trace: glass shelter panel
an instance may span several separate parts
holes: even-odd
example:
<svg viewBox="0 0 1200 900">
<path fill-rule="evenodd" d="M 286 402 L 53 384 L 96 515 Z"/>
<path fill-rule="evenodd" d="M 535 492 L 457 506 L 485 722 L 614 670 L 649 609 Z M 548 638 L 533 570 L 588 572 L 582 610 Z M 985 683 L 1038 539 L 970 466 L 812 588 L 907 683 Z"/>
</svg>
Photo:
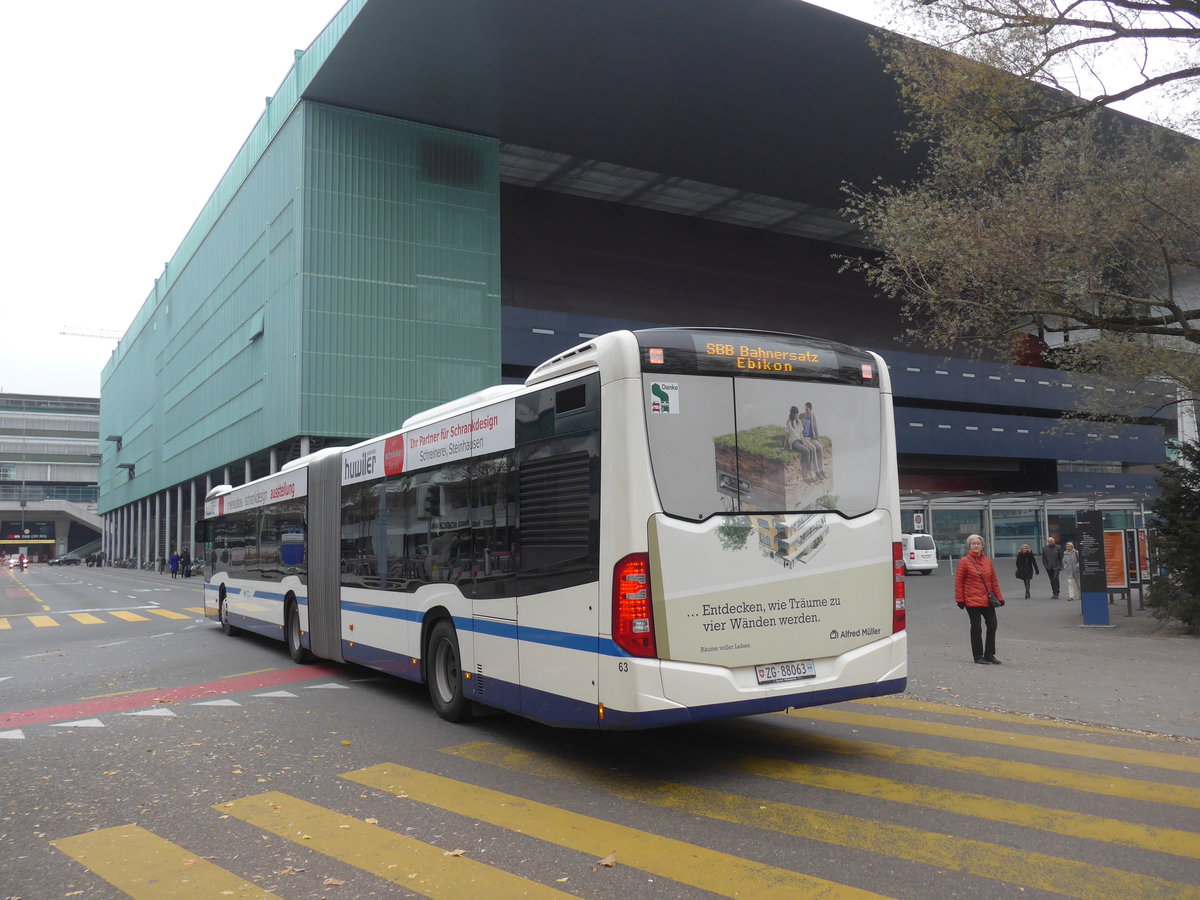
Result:
<svg viewBox="0 0 1200 900">
<path fill-rule="evenodd" d="M 967 537 L 973 533 L 984 534 L 984 509 L 932 509 L 932 527 L 930 531 L 937 545 L 939 558 L 955 560 L 965 554 Z M 991 555 L 991 548 L 984 549 Z"/>
<path fill-rule="evenodd" d="M 988 549 L 988 554 L 994 558 L 1015 556 L 1024 544 L 1028 544 L 1033 552 L 1038 553 L 1043 543 L 1040 511 L 1036 509 L 993 509 L 992 516 L 994 535 L 993 546 Z"/>
</svg>

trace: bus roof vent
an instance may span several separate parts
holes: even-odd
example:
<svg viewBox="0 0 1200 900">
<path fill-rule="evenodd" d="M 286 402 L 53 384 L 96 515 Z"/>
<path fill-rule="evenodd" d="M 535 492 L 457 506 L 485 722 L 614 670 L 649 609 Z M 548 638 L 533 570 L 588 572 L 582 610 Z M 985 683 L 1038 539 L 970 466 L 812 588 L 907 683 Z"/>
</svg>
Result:
<svg viewBox="0 0 1200 900">
<path fill-rule="evenodd" d="M 285 463 L 280 468 L 280 473 L 307 466 L 319 459 L 332 455 L 341 453 L 348 448 L 338 445 L 336 446 L 326 447 Z"/>
<path fill-rule="evenodd" d="M 526 379 L 525 384 L 530 385 L 595 364 L 594 355 L 597 349 L 597 344 L 594 340 L 575 346 L 538 365 Z"/>
<path fill-rule="evenodd" d="M 213 487 L 205 496 L 205 503 L 220 496 L 227 494 L 233 490 L 232 486 L 228 484 L 221 484 Z"/>
</svg>

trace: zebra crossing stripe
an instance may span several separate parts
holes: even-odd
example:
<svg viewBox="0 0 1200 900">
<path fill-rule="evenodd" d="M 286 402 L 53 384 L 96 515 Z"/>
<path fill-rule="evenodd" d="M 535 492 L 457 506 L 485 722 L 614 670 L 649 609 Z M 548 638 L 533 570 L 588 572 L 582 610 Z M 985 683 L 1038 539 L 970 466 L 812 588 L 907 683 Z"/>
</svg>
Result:
<svg viewBox="0 0 1200 900">
<path fill-rule="evenodd" d="M 213 809 L 358 868 L 433 900 L 459 900 L 464 897 L 485 897 L 489 900 L 505 900 L 521 898 L 563 900 L 574 896 L 450 851 L 278 792 L 265 793 L 217 805 Z"/>
<path fill-rule="evenodd" d="M 114 610 L 109 613 L 117 618 L 130 622 L 141 622 L 150 621 L 148 618 L 132 612 L 124 610 Z"/>
<path fill-rule="evenodd" d="M 1057 809 L 998 797 L 941 788 L 787 760 L 742 758 L 728 760 L 727 767 L 761 777 L 886 800 L 929 809 L 935 809 L 1074 837 L 1200 860 L 1200 834 L 1177 829 L 1144 825 L 1086 813 Z"/>
<path fill-rule="evenodd" d="M 1103 760 L 1125 764 L 1194 773 L 1200 773 L 1200 757 L 1189 757 L 1157 751 L 1108 746 L 1096 743 L 1081 743 L 1074 740 L 1004 732 L 983 728 L 921 721 L 913 719 L 847 712 L 836 709 L 805 708 L 787 711 L 786 715 L 794 718 L 950 738 L 967 741 L 995 744 L 1002 746 L 1019 746 L 1042 752 L 1084 757 L 1090 760 Z"/>
<path fill-rule="evenodd" d="M 867 818 L 706 788 L 618 774 L 609 769 L 565 762 L 546 755 L 513 749 L 488 742 L 472 742 L 441 751 L 515 772 L 566 781 L 625 800 L 630 800 L 669 810 L 923 864 L 1082 900 L 1167 900 L 1200 899 L 1200 887 L 974 839 L 881 822 Z M 413 795 L 407 779 L 402 789 Z"/>
<path fill-rule="evenodd" d="M 859 900 L 882 895 L 756 861 L 565 810 L 531 800 L 393 764 L 383 764 L 341 775 L 347 780 L 459 814 L 595 857 L 598 853 L 613 851 L 621 864 L 725 897 L 819 897 L 823 900 Z"/>
<path fill-rule="evenodd" d="M 154 609 L 145 610 L 148 612 L 161 617 L 174 620 L 190 619 L 192 617 L 167 609 L 156 608 Z"/>
<path fill-rule="evenodd" d="M 1143 780 L 1006 759 L 848 739 L 807 732 L 787 733 L 759 722 L 745 722 L 742 726 L 769 741 L 781 743 L 805 753 L 832 753 L 867 760 L 874 760 L 1028 783 L 1138 801 L 1200 809 L 1200 788 L 1177 784 Z"/>
<path fill-rule="evenodd" d="M 278 896 L 136 825 L 125 825 L 90 832 L 54 841 L 50 844 L 65 853 L 134 900 L 210 900 L 215 897 L 232 896 L 245 900 L 281 900 Z"/>
</svg>

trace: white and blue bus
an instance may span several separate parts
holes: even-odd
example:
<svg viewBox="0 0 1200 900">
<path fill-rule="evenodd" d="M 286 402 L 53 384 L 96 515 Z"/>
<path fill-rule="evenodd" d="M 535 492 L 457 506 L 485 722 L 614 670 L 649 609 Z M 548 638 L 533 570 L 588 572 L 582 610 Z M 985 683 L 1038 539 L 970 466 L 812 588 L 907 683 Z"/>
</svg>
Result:
<svg viewBox="0 0 1200 900">
<path fill-rule="evenodd" d="M 907 673 L 904 589 L 892 400 L 888 371 L 879 355 L 828 341 L 779 333 L 681 328 L 615 332 L 589 340 L 543 363 L 521 384 L 494 387 L 410 417 L 398 431 L 345 448 L 330 448 L 289 463 L 278 473 L 238 487 L 214 487 L 205 503 L 205 609 L 228 633 L 243 630 L 284 640 L 297 662 L 318 658 L 355 663 L 425 684 L 440 716 L 461 722 L 482 705 L 557 726 L 632 729 L 803 707 L 903 691 Z"/>
</svg>

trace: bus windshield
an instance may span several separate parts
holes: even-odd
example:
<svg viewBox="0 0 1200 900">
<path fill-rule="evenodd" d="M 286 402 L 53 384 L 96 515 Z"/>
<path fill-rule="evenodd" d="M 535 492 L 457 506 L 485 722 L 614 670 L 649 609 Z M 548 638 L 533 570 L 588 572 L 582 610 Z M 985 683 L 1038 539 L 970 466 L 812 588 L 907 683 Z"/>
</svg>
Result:
<svg viewBox="0 0 1200 900">
<path fill-rule="evenodd" d="M 720 513 L 834 511 L 853 517 L 876 509 L 881 468 L 882 424 L 878 378 L 871 355 L 829 343 L 784 336 L 754 335 L 752 340 L 742 340 L 736 332 L 685 333 L 665 330 L 639 332 L 643 361 L 643 395 L 652 466 L 664 513 L 697 522 Z"/>
</svg>

